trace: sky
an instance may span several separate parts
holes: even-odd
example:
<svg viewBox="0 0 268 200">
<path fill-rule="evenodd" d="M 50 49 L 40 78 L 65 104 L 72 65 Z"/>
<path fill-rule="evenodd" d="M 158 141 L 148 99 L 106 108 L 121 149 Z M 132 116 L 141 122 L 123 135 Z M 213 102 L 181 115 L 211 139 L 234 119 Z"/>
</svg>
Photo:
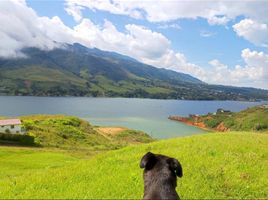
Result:
<svg viewBox="0 0 268 200">
<path fill-rule="evenodd" d="M 211 84 L 216 84 L 263 88 L 268 90 L 268 0 L 243 0 L 238 1 L 222 0 L 186 0 L 182 1 L 177 0 L 63 0 L 0 0 L 0 58 L 12 58 L 25 57 L 21 50 L 26 47 L 35 47 L 46 50 L 61 48 L 63 43 L 73 44 L 77 42 L 90 48 L 96 47 L 103 50 L 116 52 L 127 55 L 147 64 L 189 74 Z"/>
</svg>

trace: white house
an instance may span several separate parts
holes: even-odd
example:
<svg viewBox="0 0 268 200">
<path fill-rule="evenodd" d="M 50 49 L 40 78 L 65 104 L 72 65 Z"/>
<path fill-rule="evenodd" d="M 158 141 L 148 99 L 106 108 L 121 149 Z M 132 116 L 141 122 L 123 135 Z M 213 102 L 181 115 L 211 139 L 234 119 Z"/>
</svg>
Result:
<svg viewBox="0 0 268 200">
<path fill-rule="evenodd" d="M 0 133 L 4 133 L 17 134 L 24 134 L 26 133 L 22 130 L 21 125 L 22 124 L 20 119 L 3 119 L 5 120 L 0 120 Z"/>
</svg>

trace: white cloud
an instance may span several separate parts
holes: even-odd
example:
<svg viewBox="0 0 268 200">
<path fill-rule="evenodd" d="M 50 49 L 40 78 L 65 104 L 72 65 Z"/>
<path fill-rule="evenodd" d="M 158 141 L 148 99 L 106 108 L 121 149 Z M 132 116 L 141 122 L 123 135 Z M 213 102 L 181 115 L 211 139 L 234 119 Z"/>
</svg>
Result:
<svg viewBox="0 0 268 200">
<path fill-rule="evenodd" d="M 75 36 L 74 34 L 74 30 L 66 26 L 58 16 L 55 16 L 51 18 L 45 17 L 39 17 L 39 24 L 37 25 L 41 32 L 42 32 L 49 38 L 54 41 L 58 43 L 67 43 L 71 44 L 77 42 L 78 42 L 78 40 Z"/>
<path fill-rule="evenodd" d="M 109 12 L 115 14 L 126 15 L 135 18 L 144 18 L 151 22 L 164 22 L 186 18 L 191 19 L 202 18 L 207 19 L 210 24 L 216 24 L 218 25 L 225 24 L 229 21 L 241 15 L 260 21 L 268 22 L 268 7 L 265 1 L 254 1 L 246 0 L 242 2 L 240 1 L 218 0 L 203 1 L 199 0 L 183 1 L 176 1 L 158 0 L 157 3 L 152 0 L 148 0 L 144 1 L 140 0 L 130 0 L 126 1 L 122 0 L 92 0 L 88 1 L 84 0 L 66 0 L 66 8 L 68 12 L 77 13 L 72 15 L 77 15 L 81 16 L 80 12 L 81 8 L 88 8 L 92 10 L 100 10 Z"/>
<path fill-rule="evenodd" d="M 94 24 L 88 19 L 83 19 L 81 23 L 74 27 L 75 36 L 83 41 L 82 43 L 88 46 L 95 47 L 105 50 L 111 51 L 115 51 L 124 54 L 129 55 L 142 61 L 147 58 L 152 59 L 157 58 L 163 54 L 170 45 L 170 41 L 160 33 L 154 32 L 142 26 L 131 24 L 125 26 L 126 33 L 118 31 L 114 25 L 110 21 L 106 20 L 102 27 Z"/>
<path fill-rule="evenodd" d="M 82 17 L 82 13 L 81 10 L 85 9 L 81 6 L 75 4 L 75 1 L 68 1 L 67 3 L 66 1 L 65 7 L 65 11 L 74 18 L 75 21 L 77 22 L 81 21 Z"/>
<path fill-rule="evenodd" d="M 143 18 L 141 10 L 138 9 L 140 8 L 136 8 L 135 5 L 137 1 L 124 1 L 124 3 L 123 4 L 119 2 L 112 2 L 105 0 L 89 0 L 91 1 L 83 0 L 68 0 L 66 1 L 65 2 L 65 9 L 69 14 L 73 16 L 76 21 L 80 21 L 83 17 L 82 16 L 81 10 L 85 8 L 88 8 L 94 11 L 97 10 L 101 10 L 108 11 L 114 14 L 125 15 L 129 15 L 130 17 L 138 19 Z"/>
<path fill-rule="evenodd" d="M 268 47 L 268 25 L 264 23 L 260 23 L 251 19 L 245 19 L 243 20 L 242 20 L 238 23 L 234 25 L 233 26 L 234 31 L 236 32 L 238 36 L 242 37 L 258 46 Z"/>
<path fill-rule="evenodd" d="M 252 51 L 249 49 L 245 49 L 241 52 L 241 56 L 245 64 L 245 66 L 237 65 L 233 68 L 228 67 L 228 66 L 223 64 L 218 60 L 213 60 L 209 62 L 212 68 L 207 72 L 204 81 L 210 83 L 214 83 L 231 85 L 244 86 L 259 87 L 268 89 L 268 83 L 267 85 L 268 77 L 268 55 L 262 52 Z"/>
<path fill-rule="evenodd" d="M 179 24 L 175 23 L 170 23 L 172 24 L 162 24 L 157 26 L 157 28 L 162 29 L 171 29 L 169 28 L 180 30 L 181 28 Z"/>
<path fill-rule="evenodd" d="M 256 79 L 260 78 L 268 80 L 268 55 L 263 52 L 251 51 L 248 49 L 244 49 L 242 52 L 241 56 L 244 60 L 247 66 L 257 70 L 252 70 L 251 75 L 252 76 Z"/>
<path fill-rule="evenodd" d="M 216 33 L 204 30 L 203 30 L 201 31 L 200 32 L 200 36 L 203 37 L 211 37 L 215 35 L 216 35 Z"/>
<path fill-rule="evenodd" d="M 228 23 L 231 19 L 231 18 L 224 16 L 212 16 L 207 19 L 209 24 L 212 25 L 224 25 Z"/>
<path fill-rule="evenodd" d="M 140 19 L 145 19 L 151 22 L 160 22 L 165 23 L 179 19 L 194 19 L 201 18 L 206 19 L 210 25 L 227 25 L 228 22 L 235 19 L 239 16 L 243 16 L 247 18 L 234 25 L 233 27 L 236 33 L 240 36 L 259 46 L 268 47 L 268 1 L 255 1 L 247 0 L 243 1 L 215 0 L 196 0 L 186 1 L 174 0 L 170 1 L 164 0 L 158 0 L 156 4 L 155 1 L 151 0 L 141 1 L 143 0 L 127 0 L 129 1 L 121 0 L 92 0 L 88 1 L 84 0 L 66 0 L 66 6 L 65 8 L 68 13 L 73 16 L 76 21 L 82 19 L 82 15 L 81 10 L 87 8 L 94 11 L 99 10 L 109 12 L 113 14 L 124 15 Z M 161 28 L 180 28 L 177 26 L 164 24 L 158 27 Z M 202 33 L 201 36 L 207 37 L 210 35 Z"/>
<path fill-rule="evenodd" d="M 19 51 L 25 47 L 37 47 L 41 49 L 48 50 L 52 49 L 58 45 L 54 40 L 54 38 L 49 37 L 48 32 L 53 31 L 51 28 L 51 24 L 56 23 L 56 18 L 52 19 L 51 21 L 47 18 L 41 18 L 37 16 L 35 12 L 31 8 L 27 7 L 25 0 L 14 0 L 10 1 L 0 1 L 0 57 L 18 57 L 25 56 Z M 44 21 L 47 21 L 45 26 Z"/>
</svg>

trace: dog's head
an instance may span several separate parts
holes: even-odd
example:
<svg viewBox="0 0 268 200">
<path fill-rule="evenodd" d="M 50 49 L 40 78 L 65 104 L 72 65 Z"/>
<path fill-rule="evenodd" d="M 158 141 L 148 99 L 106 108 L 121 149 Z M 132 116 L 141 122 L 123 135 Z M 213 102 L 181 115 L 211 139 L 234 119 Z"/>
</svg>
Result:
<svg viewBox="0 0 268 200">
<path fill-rule="evenodd" d="M 162 155 L 156 154 L 154 154 L 150 152 L 147 152 L 142 158 L 140 162 L 140 168 L 144 168 L 144 177 L 145 175 L 145 178 L 147 173 L 151 175 L 152 176 L 172 176 L 168 178 L 172 178 L 172 177 L 176 179 L 177 175 L 178 177 L 182 177 L 183 175 L 182 167 L 180 163 L 177 159 Z"/>
</svg>

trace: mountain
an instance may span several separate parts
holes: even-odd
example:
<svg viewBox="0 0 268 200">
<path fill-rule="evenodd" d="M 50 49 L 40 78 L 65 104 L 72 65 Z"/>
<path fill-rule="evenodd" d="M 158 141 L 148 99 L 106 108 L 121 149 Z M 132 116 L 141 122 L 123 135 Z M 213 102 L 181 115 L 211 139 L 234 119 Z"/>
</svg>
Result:
<svg viewBox="0 0 268 200">
<path fill-rule="evenodd" d="M 187 74 L 177 72 L 144 64 L 130 57 L 113 52 L 102 51 L 96 48 L 88 48 L 76 43 L 72 45 L 65 45 L 61 48 L 57 48 L 50 51 L 46 51 L 35 48 L 26 48 L 22 51 L 28 57 L 13 59 L 0 59 L 0 95 L 23 95 L 46 96 L 85 96 L 134 97 L 157 98 L 190 99 L 201 99 L 212 100 L 216 99 L 227 100 L 253 100 L 268 99 L 268 91 L 259 89 L 233 87 L 207 84 Z"/>
</svg>

